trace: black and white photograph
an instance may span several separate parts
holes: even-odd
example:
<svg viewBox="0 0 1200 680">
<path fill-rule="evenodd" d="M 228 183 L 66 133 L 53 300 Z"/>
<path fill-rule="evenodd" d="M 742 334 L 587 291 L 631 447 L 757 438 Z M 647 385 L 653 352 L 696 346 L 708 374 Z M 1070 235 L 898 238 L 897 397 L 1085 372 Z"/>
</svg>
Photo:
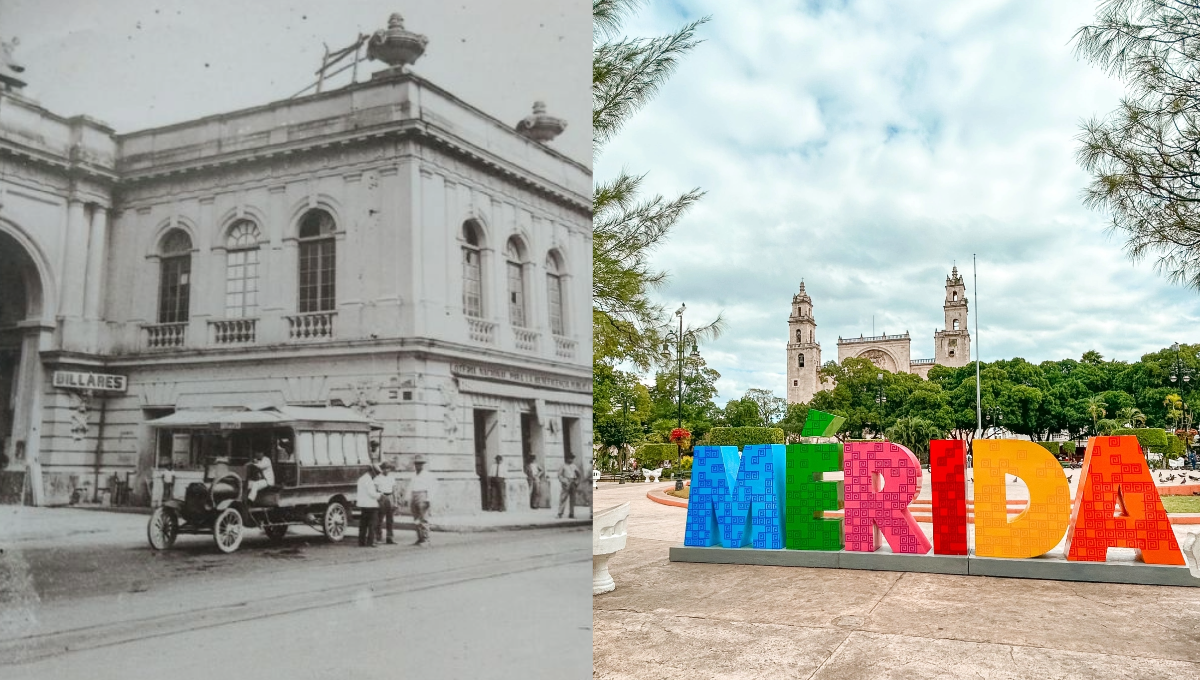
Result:
<svg viewBox="0 0 1200 680">
<path fill-rule="evenodd" d="M 592 533 L 592 130 L 586 81 L 592 18 L 577 0 L 346 1 L 0 0 L 0 678 L 583 678 L 593 668 L 587 541 Z"/>
</svg>

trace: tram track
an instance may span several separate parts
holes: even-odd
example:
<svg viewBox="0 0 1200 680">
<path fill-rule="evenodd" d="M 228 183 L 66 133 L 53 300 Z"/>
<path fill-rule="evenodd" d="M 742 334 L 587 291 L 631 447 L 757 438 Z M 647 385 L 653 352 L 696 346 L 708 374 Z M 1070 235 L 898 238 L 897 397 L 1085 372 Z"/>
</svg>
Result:
<svg viewBox="0 0 1200 680">
<path fill-rule="evenodd" d="M 127 618 L 109 622 L 32 634 L 0 641 L 0 665 L 25 664 L 65 654 L 114 646 L 143 640 L 181 635 L 193 631 L 267 619 L 308 611 L 343 606 L 373 606 L 379 600 L 411 593 L 572 564 L 589 562 L 586 556 L 574 551 L 559 551 L 506 558 L 496 557 L 463 566 L 446 567 L 419 572 L 382 574 L 367 578 L 358 577 L 349 582 L 257 598 L 241 597 L 214 605 L 192 607 L 169 613 Z M 364 562 L 356 561 L 352 566 L 362 566 Z"/>
</svg>

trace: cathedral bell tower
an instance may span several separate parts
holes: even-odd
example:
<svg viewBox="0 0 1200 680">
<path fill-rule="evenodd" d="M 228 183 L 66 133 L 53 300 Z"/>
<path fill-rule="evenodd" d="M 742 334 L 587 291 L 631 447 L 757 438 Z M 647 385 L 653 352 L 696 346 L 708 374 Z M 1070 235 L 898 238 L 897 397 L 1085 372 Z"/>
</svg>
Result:
<svg viewBox="0 0 1200 680">
<path fill-rule="evenodd" d="M 816 323 L 812 311 L 812 301 L 806 292 L 804 283 L 801 281 L 799 292 L 793 297 L 791 314 L 788 320 L 789 328 L 789 340 L 787 346 L 787 400 L 788 404 L 809 402 L 819 387 L 819 381 L 817 373 L 821 366 L 820 347 L 815 338 Z"/>
<path fill-rule="evenodd" d="M 945 330 L 935 331 L 935 364 L 953 367 L 963 366 L 970 362 L 970 336 L 968 330 L 968 301 L 965 295 L 965 284 L 955 265 L 946 280 L 946 297 L 944 305 L 945 321 Z"/>
</svg>

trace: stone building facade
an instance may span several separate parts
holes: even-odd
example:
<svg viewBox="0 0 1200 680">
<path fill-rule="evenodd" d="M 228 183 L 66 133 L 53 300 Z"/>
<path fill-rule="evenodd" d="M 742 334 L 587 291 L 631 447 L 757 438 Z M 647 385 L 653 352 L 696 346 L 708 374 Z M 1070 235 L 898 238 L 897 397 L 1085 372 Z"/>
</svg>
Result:
<svg viewBox="0 0 1200 680">
<path fill-rule="evenodd" d="M 440 482 L 442 510 L 470 512 L 487 505 L 486 476 L 504 477 L 510 510 L 529 498 L 524 461 L 535 457 L 553 480 L 565 457 L 578 457 L 586 470 L 591 446 L 591 247 L 590 168 L 554 150 L 538 115 L 505 124 L 402 67 L 392 67 L 366 83 L 149 130 L 120 134 L 90 117 L 60 117 L 20 94 L 19 84 L 6 81 L 0 99 L 0 438 L 4 455 L 0 498 L 43 504 L 65 503 L 77 488 L 95 492 L 126 481 L 132 494 L 145 500 L 157 445 L 147 421 L 186 408 L 222 409 L 267 404 L 351 406 L 384 425 L 381 454 L 408 471 L 414 454 L 423 454 Z"/>
<path fill-rule="evenodd" d="M 934 331 L 935 358 L 929 359 L 912 359 L 910 333 L 852 338 L 838 338 L 838 362 L 853 357 L 867 358 L 877 366 L 892 373 L 914 373 L 926 379 L 930 368 L 935 365 L 954 367 L 966 365 L 970 360 L 970 336 L 967 329 L 968 307 L 964 282 L 955 265 L 945 284 L 945 329 Z M 829 382 L 822 383 L 817 375 L 820 365 L 820 346 L 816 339 L 812 302 L 802 282 L 798 293 L 793 297 L 792 312 L 789 318 L 789 338 L 787 348 L 787 403 L 807 403 L 817 391 L 831 387 Z"/>
</svg>

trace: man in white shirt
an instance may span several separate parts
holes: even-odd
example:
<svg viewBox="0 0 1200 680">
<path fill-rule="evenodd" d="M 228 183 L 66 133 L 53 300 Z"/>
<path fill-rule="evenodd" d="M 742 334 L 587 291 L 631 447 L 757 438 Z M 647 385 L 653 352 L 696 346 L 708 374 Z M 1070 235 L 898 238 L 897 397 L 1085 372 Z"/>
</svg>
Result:
<svg viewBox="0 0 1200 680">
<path fill-rule="evenodd" d="M 360 517 L 358 533 L 358 543 L 360 547 L 375 547 L 375 532 L 379 502 L 379 493 L 376 488 L 374 480 L 380 474 L 381 470 L 379 466 L 372 463 L 367 473 L 360 477 L 357 484 L 356 503 L 360 513 Z"/>
<path fill-rule="evenodd" d="M 379 504 L 378 519 L 375 526 L 375 538 L 376 542 L 383 540 L 384 529 L 386 524 L 386 544 L 395 544 L 393 533 L 395 500 L 395 489 L 396 479 L 393 475 L 394 467 L 391 462 L 383 462 L 381 466 L 382 473 L 374 478 L 375 487 L 379 494 Z"/>
<path fill-rule="evenodd" d="M 430 546 L 429 525 L 429 514 L 432 500 L 437 488 L 437 482 L 431 474 L 424 472 L 425 460 L 423 456 L 419 454 L 413 460 L 415 472 L 409 486 L 410 508 L 416 524 L 417 538 L 415 545 L 426 547 Z"/>
<path fill-rule="evenodd" d="M 569 517 L 574 520 L 575 502 L 575 494 L 583 473 L 575 462 L 574 457 L 567 457 L 558 473 L 558 479 L 560 483 L 560 497 L 558 518 L 561 518 L 569 503 L 570 511 Z"/>
<path fill-rule="evenodd" d="M 259 478 L 249 482 L 248 489 L 248 499 L 250 503 L 254 503 L 258 493 L 260 490 L 274 485 L 275 481 L 272 464 L 265 450 L 257 453 L 257 460 L 251 463 L 251 466 L 259 470 Z"/>
</svg>

